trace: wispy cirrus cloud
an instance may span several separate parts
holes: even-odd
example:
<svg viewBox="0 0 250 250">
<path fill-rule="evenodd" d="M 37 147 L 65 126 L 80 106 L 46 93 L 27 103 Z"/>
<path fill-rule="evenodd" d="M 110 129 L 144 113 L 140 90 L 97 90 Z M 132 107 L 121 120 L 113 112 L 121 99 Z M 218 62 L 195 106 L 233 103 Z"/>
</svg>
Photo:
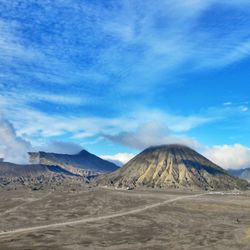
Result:
<svg viewBox="0 0 250 250">
<path fill-rule="evenodd" d="M 183 103 L 177 92 L 168 92 L 165 88 L 186 74 L 220 69 L 248 58 L 250 54 L 250 30 L 250 5 L 248 0 L 217 1 L 213 0 L 154 0 L 142 1 L 136 0 L 120 1 L 112 0 L 107 3 L 103 1 L 36 1 L 1 1 L 0 11 L 0 112 L 15 125 L 18 135 L 23 135 L 39 143 L 46 138 L 63 136 L 84 142 L 85 138 L 105 136 L 109 140 L 139 148 L 149 144 L 175 142 L 196 144 L 196 139 L 188 136 L 188 132 L 201 126 L 232 117 L 236 117 L 236 113 L 249 115 L 248 104 L 228 104 L 223 107 L 202 110 L 200 106 L 192 107 L 189 112 L 173 111 L 168 103 L 168 96 L 175 96 L 179 103 Z M 158 102 L 159 95 L 164 96 L 164 104 Z M 155 138 L 150 140 L 149 133 Z M 125 139 L 126 134 L 131 139 Z"/>
<path fill-rule="evenodd" d="M 102 95 L 113 102 L 118 101 L 120 91 L 125 98 L 138 90 L 145 94 L 150 89 L 169 84 L 172 78 L 193 71 L 223 67 L 248 57 L 249 53 L 249 40 L 250 10 L 248 1 L 202 1 L 198 0 L 180 1 L 143 1 L 110 1 L 108 5 L 98 2 L 83 1 L 76 3 L 70 1 L 53 3 L 46 1 L 37 4 L 37 8 L 33 8 L 28 1 L 19 6 L 17 0 L 10 3 L 6 2 L 1 6 L 0 25 L 0 47 L 1 57 L 0 62 L 1 68 L 2 90 L 32 92 L 35 88 L 45 93 L 59 85 L 68 86 L 58 90 L 58 95 L 64 95 L 65 91 L 76 99 L 92 96 L 98 103 L 98 96 Z M 56 99 L 47 95 L 48 99 L 54 103 Z M 94 105 L 93 101 L 88 97 L 89 105 Z M 62 98 L 58 98 L 58 103 L 62 102 Z M 111 106 L 104 102 L 103 106 Z M 136 101 L 130 98 L 131 103 Z"/>
<path fill-rule="evenodd" d="M 111 1 L 107 6 L 101 3 L 92 3 L 85 1 L 78 3 L 67 2 L 53 3 L 45 1 L 38 3 L 35 10 L 28 2 L 17 9 L 17 3 L 5 3 L 2 7 L 2 16 L 0 25 L 1 33 L 1 53 L 5 68 L 15 69 L 14 76 L 24 79 L 30 78 L 55 84 L 71 84 L 84 85 L 84 82 L 94 84 L 120 85 L 122 87 L 141 83 L 154 86 L 160 84 L 167 73 L 175 75 L 177 70 L 186 71 L 186 64 L 190 65 L 188 71 L 203 68 L 214 68 L 223 67 L 249 56 L 249 35 L 247 27 L 250 23 L 248 1 L 201 1 L 197 0 L 181 1 L 166 1 Z M 223 28 L 223 36 L 217 36 L 220 31 L 219 27 Z M 29 70 L 24 66 L 23 62 L 28 63 Z M 218 13 L 226 13 L 226 18 Z M 13 69 L 8 76 L 13 75 Z M 43 10 L 47 13 L 46 19 Z M 32 15 L 26 16 L 29 11 Z M 68 23 L 63 22 L 64 18 Z"/>
</svg>

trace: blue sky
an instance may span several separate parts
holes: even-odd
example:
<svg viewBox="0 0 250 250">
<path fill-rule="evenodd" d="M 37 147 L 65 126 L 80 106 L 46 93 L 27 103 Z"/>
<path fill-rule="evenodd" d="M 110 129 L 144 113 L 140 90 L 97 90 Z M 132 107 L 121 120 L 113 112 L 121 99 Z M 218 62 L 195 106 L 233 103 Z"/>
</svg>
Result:
<svg viewBox="0 0 250 250">
<path fill-rule="evenodd" d="M 250 165 L 250 148 L 249 135 L 250 129 L 249 92 L 250 66 L 250 3 L 246 0 L 189 0 L 185 1 L 171 0 L 105 0 L 82 0 L 34 1 L 0 0 L 0 111 L 2 127 L 0 124 L 0 155 L 10 160 L 17 150 L 12 145 L 15 140 L 24 145 L 24 151 L 40 149 L 55 150 L 54 146 L 63 143 L 64 149 L 79 149 L 78 144 L 96 154 L 111 158 L 117 154 L 130 157 L 146 147 L 152 145 L 167 143 L 183 143 L 191 146 L 225 167 L 244 167 Z M 6 130 L 12 136 L 9 140 Z M 229 158 L 233 153 L 234 159 Z"/>
</svg>

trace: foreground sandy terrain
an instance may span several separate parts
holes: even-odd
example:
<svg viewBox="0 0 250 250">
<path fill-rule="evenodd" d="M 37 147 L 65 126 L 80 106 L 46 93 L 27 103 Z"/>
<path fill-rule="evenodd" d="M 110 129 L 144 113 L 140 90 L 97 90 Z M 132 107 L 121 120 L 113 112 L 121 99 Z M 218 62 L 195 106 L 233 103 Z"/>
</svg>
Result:
<svg viewBox="0 0 250 250">
<path fill-rule="evenodd" d="M 5 250 L 48 249 L 58 250 L 65 249 L 147 249 L 225 249 L 229 250 L 234 249 L 250 250 L 250 192 L 225 194 L 217 193 L 213 194 L 197 192 L 196 193 L 159 190 L 116 190 L 101 188 L 86 188 L 81 190 L 52 190 L 29 191 L 25 190 L 13 191 L 0 191 L 0 248 Z"/>
</svg>

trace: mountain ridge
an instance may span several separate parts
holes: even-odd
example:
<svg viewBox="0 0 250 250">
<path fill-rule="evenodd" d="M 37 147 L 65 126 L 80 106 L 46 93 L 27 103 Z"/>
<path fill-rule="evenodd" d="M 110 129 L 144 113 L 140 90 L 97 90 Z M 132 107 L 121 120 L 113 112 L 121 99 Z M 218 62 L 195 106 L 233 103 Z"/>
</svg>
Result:
<svg viewBox="0 0 250 250">
<path fill-rule="evenodd" d="M 47 152 L 40 151 L 38 152 L 28 152 L 30 159 L 30 163 L 42 164 L 47 165 L 58 166 L 74 174 L 82 176 L 92 176 L 105 173 L 111 172 L 119 168 L 115 164 L 101 158 L 83 149 L 79 153 L 71 155 L 72 154 L 63 154 Z"/>
</svg>

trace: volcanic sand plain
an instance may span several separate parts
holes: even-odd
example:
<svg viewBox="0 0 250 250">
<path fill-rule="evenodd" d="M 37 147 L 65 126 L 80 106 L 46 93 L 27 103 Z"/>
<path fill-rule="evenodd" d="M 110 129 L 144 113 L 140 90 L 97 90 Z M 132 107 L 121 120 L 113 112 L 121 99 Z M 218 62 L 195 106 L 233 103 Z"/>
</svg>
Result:
<svg viewBox="0 0 250 250">
<path fill-rule="evenodd" d="M 174 190 L 152 189 L 142 189 L 126 190 L 96 187 L 75 189 L 69 189 L 59 188 L 54 190 L 50 189 L 31 191 L 26 189 L 12 190 L 0 190 L 0 250 L 56 250 L 107 249 L 115 250 L 124 249 L 158 249 L 185 250 L 189 249 L 196 250 L 206 249 L 211 250 L 250 250 L 250 192 L 220 192 L 214 193 L 198 191 L 192 192 Z"/>
</svg>

